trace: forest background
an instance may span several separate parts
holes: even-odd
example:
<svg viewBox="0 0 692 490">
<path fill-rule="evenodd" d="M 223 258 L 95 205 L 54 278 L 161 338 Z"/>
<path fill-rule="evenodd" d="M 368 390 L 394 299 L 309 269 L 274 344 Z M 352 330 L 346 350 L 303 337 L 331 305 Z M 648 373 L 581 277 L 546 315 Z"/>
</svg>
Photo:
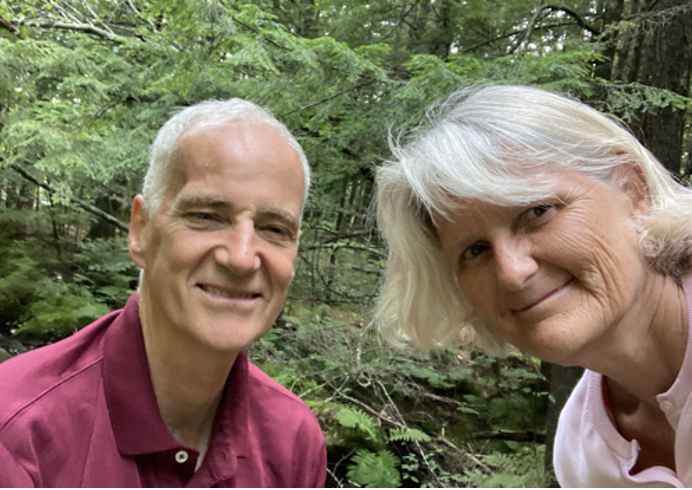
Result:
<svg viewBox="0 0 692 490">
<path fill-rule="evenodd" d="M 388 134 L 418 125 L 427 106 L 460 86 L 478 83 L 526 83 L 569 94 L 620 118 L 682 181 L 689 181 L 692 165 L 690 74 L 692 63 L 692 3 L 688 0 L 567 0 L 553 4 L 535 0 L 35 0 L 0 0 L 0 347 L 6 357 L 64 337 L 110 309 L 120 307 L 136 285 L 137 272 L 127 257 L 125 238 L 130 199 L 138 192 L 155 132 L 174 110 L 207 98 L 244 97 L 269 108 L 298 136 L 314 168 L 314 188 L 307 204 L 297 276 L 287 305 L 277 324 L 250 352 L 264 370 L 306 400 L 319 416 L 328 439 L 330 486 L 543 486 L 555 484 L 549 462 L 556 415 L 579 370 L 558 368 L 518 354 L 498 360 L 472 350 L 420 354 L 389 350 L 367 324 L 386 253 L 370 215 L 374 167 L 388 156 Z"/>
</svg>

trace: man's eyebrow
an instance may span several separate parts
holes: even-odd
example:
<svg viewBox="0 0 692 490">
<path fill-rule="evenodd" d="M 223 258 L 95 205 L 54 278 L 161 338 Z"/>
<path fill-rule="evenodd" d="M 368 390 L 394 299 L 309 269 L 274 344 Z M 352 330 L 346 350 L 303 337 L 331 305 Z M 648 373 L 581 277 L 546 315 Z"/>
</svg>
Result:
<svg viewBox="0 0 692 490">
<path fill-rule="evenodd" d="M 275 208 L 263 208 L 258 211 L 258 215 L 263 216 L 261 217 L 272 219 L 276 219 L 282 222 L 286 225 L 290 226 L 296 230 L 299 228 L 299 221 L 300 221 L 298 217 L 283 209 L 279 208 Z"/>
<path fill-rule="evenodd" d="M 197 195 L 183 196 L 174 203 L 173 209 L 179 211 L 198 208 L 211 208 L 223 210 L 229 210 L 233 208 L 233 204 L 224 197 L 212 194 L 206 195 Z M 275 219 L 280 221 L 297 229 L 300 221 L 299 217 L 284 209 L 277 207 L 262 207 L 257 210 L 257 215 L 266 219 Z"/>
<path fill-rule="evenodd" d="M 221 196 L 211 195 L 193 195 L 189 196 L 183 196 L 174 203 L 174 209 L 179 210 L 183 210 L 193 208 L 223 208 L 223 209 L 232 207 L 231 203 L 226 199 Z"/>
</svg>

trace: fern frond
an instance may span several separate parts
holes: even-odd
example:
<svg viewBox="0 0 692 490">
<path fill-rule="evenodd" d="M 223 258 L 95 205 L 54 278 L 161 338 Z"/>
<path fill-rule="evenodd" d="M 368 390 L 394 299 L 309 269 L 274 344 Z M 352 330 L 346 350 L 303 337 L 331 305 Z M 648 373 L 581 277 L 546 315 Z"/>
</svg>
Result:
<svg viewBox="0 0 692 490">
<path fill-rule="evenodd" d="M 374 418 L 367 414 L 362 409 L 347 407 L 343 407 L 334 415 L 338 423 L 342 426 L 360 432 L 373 442 L 377 442 L 381 439 L 379 426 Z"/>
<path fill-rule="evenodd" d="M 431 441 L 431 437 L 427 434 L 419 429 L 407 427 L 398 427 L 390 430 L 389 433 L 389 440 L 392 441 L 415 442 L 427 442 Z"/>
<path fill-rule="evenodd" d="M 398 457 L 388 450 L 381 450 L 376 453 L 363 449 L 359 449 L 353 457 L 347 472 L 347 476 L 352 483 L 368 487 L 387 487 L 389 488 L 401 486 L 401 479 L 400 474 L 397 468 L 399 461 Z"/>
</svg>

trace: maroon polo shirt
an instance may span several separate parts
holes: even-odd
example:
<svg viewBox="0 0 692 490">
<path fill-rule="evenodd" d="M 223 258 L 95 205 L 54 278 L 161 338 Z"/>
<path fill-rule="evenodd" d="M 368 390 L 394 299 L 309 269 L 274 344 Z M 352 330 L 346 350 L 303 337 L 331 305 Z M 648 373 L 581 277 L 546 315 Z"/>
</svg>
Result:
<svg viewBox="0 0 692 490">
<path fill-rule="evenodd" d="M 199 470 L 194 470 L 198 454 L 195 450 L 182 446 L 170 433 L 161 418 L 151 382 L 138 313 L 138 296 L 132 295 L 124 309 L 110 313 L 62 341 L 15 357 L 0 364 L 0 441 L 12 455 L 6 459 L 0 450 L 0 468 L 17 468 L 16 482 L 25 482 L 27 475 L 37 487 L 123 487 L 186 486 L 197 487 L 228 486 L 251 487 L 315 487 L 324 485 L 326 466 L 325 442 L 316 418 L 297 397 L 264 374 L 241 353 L 232 367 L 216 416 L 207 454 Z"/>
<path fill-rule="evenodd" d="M 23 487 L 32 486 L 33 482 L 26 472 L 16 461 L 3 445 L 0 444 L 0 487 Z"/>
</svg>

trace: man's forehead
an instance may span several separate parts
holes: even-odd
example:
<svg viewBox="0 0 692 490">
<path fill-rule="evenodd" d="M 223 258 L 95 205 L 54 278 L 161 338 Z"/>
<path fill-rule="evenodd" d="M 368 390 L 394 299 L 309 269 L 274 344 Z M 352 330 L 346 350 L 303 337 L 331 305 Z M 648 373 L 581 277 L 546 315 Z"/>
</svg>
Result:
<svg viewBox="0 0 692 490">
<path fill-rule="evenodd" d="M 274 125 L 268 122 L 257 119 L 250 119 L 246 120 L 237 120 L 213 121 L 196 124 L 184 131 L 179 138 L 178 143 L 178 147 L 184 147 L 187 140 L 204 139 L 208 139 L 218 137 L 231 140 L 242 135 L 258 138 L 262 136 L 267 137 L 272 137 L 283 140 L 288 144 L 288 140 L 284 134 Z"/>
<path fill-rule="evenodd" d="M 188 171 L 188 163 L 192 161 L 204 168 L 208 168 L 221 164 L 229 159 L 233 159 L 237 162 L 252 160 L 258 165 L 272 165 L 277 171 L 281 167 L 298 172 L 302 175 L 305 170 L 298 152 L 291 144 L 286 135 L 269 123 L 261 121 L 228 121 L 224 123 L 196 127 L 188 131 L 181 136 L 176 147 L 176 156 L 177 164 L 184 174 Z"/>
</svg>

